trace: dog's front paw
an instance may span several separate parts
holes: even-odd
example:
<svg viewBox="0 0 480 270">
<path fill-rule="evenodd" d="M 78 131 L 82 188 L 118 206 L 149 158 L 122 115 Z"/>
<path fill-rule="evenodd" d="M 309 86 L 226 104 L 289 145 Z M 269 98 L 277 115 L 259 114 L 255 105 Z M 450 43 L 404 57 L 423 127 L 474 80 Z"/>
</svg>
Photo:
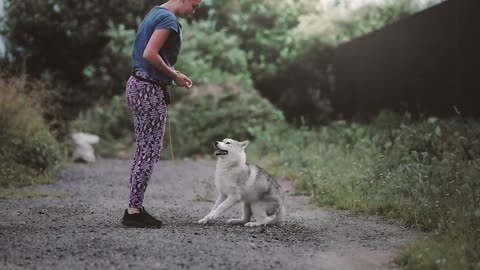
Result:
<svg viewBox="0 0 480 270">
<path fill-rule="evenodd" d="M 208 220 L 205 218 L 203 218 L 199 220 L 198 223 L 199 224 L 204 224 L 208 223 Z"/>
<path fill-rule="evenodd" d="M 213 217 L 208 215 L 198 221 L 199 224 L 206 224 L 210 221 L 213 220 Z"/>
<path fill-rule="evenodd" d="M 257 222 L 247 222 L 249 223 L 245 223 L 244 226 L 247 227 L 256 227 L 261 225 L 263 225 Z"/>
</svg>

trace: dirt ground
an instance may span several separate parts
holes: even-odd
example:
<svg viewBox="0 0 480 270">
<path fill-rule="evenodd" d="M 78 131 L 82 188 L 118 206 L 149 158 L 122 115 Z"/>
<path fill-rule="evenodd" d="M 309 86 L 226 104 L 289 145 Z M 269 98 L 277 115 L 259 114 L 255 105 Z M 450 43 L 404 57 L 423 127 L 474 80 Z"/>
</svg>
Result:
<svg viewBox="0 0 480 270">
<path fill-rule="evenodd" d="M 210 178 L 214 171 L 214 163 L 210 161 L 161 161 L 156 167 L 145 196 L 144 205 L 149 212 L 164 221 L 164 227 L 160 229 L 141 229 L 123 228 L 119 222 L 128 203 L 128 184 L 130 160 L 101 160 L 93 164 L 74 165 L 63 169 L 57 174 L 60 180 L 54 184 L 34 186 L 26 189 L 55 194 L 62 193 L 63 197 L 16 198 L 0 200 L 0 269 L 342 269 L 363 269 L 367 270 L 396 268 L 391 261 L 396 250 L 415 238 L 416 233 L 396 223 L 373 217 L 350 216 L 344 213 L 309 205 L 307 197 L 289 195 L 286 202 L 287 216 L 285 226 L 278 227 L 246 228 L 242 226 L 229 226 L 225 224 L 226 219 L 240 216 L 240 206 L 228 211 L 222 218 L 210 225 L 200 225 L 196 222 L 207 214 L 213 203 L 214 195 L 210 192 L 213 188 Z M 291 195 L 292 189 L 288 182 L 280 182 Z"/>
</svg>

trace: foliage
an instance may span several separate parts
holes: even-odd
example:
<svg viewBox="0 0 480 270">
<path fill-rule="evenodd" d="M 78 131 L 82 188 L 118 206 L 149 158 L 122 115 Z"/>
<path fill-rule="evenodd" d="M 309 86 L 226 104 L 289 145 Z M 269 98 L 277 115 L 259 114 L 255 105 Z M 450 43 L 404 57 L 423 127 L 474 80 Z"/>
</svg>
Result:
<svg viewBox="0 0 480 270">
<path fill-rule="evenodd" d="M 4 188 L 14 186 L 18 186 L 36 182 L 40 178 L 47 174 L 58 164 L 62 157 L 62 148 L 51 133 L 46 125 L 42 116 L 42 110 L 37 99 L 33 95 L 29 95 L 27 90 L 37 90 L 42 93 L 42 83 L 33 81 L 29 82 L 24 78 L 12 78 L 10 79 L 0 78 L 0 187 Z"/>
<path fill-rule="evenodd" d="M 183 156 L 187 156 L 196 154 L 205 155 L 211 154 L 213 142 L 228 137 L 240 140 L 255 139 L 257 135 L 258 130 L 263 128 L 266 123 L 280 123 L 283 119 L 283 114 L 272 106 L 267 100 L 260 98 L 254 90 L 227 82 L 223 82 L 215 85 L 206 85 L 199 88 L 171 109 L 169 113 L 172 129 L 172 143 L 174 147 L 176 155 Z"/>
<path fill-rule="evenodd" d="M 475 213 L 480 205 L 480 186 L 478 180 L 480 169 L 480 126 L 476 125 L 471 132 L 465 133 L 462 122 L 453 122 L 431 118 L 427 121 L 415 125 L 411 128 L 404 127 L 393 131 L 398 133 L 388 142 L 391 146 L 386 149 L 384 160 L 372 173 L 371 178 L 374 185 L 383 182 L 388 182 L 395 187 L 395 193 L 398 198 L 403 200 L 408 199 L 408 204 L 400 205 L 410 212 L 406 220 L 422 229 L 443 231 L 460 219 L 463 223 L 465 218 L 475 219 Z M 476 226 L 480 226 L 479 222 Z"/>
<path fill-rule="evenodd" d="M 322 124 L 333 118 L 330 100 L 332 89 L 331 65 L 333 48 L 338 44 L 372 31 L 420 8 L 411 1 L 385 1 L 385 5 L 348 5 L 349 1 L 334 1 L 327 5 L 315 0 L 220 1 L 206 0 L 196 16 L 190 19 L 182 20 L 185 25 L 185 46 L 177 66 L 198 84 L 232 79 L 250 82 L 277 107 L 282 108 L 288 120 L 299 123 Z M 151 0 L 140 2 L 132 0 L 125 1 L 120 5 L 114 1 L 37 1 L 33 0 L 19 1 L 7 0 L 5 29 L 10 53 L 16 66 L 24 69 L 30 75 L 47 77 L 58 91 L 60 104 L 66 119 L 72 119 L 79 112 L 94 104 L 101 98 L 108 98 L 121 93 L 129 72 L 131 43 L 140 20 L 153 5 L 165 2 Z"/>
<path fill-rule="evenodd" d="M 199 15 L 201 19 L 207 19 L 215 25 L 217 30 L 225 29 L 228 34 L 238 36 L 240 41 L 240 48 L 246 52 L 249 72 L 256 88 L 276 106 L 283 110 L 288 120 L 295 123 L 324 124 L 333 118 L 333 111 L 330 103 L 334 81 L 332 74 L 333 49 L 339 44 L 375 30 L 419 9 L 412 1 L 387 1 L 382 5 L 366 4 L 353 6 L 347 1 L 334 1 L 330 4 L 314 0 L 286 1 L 237 1 L 229 0 L 227 1 L 205 1 Z"/>
<path fill-rule="evenodd" d="M 394 261 L 405 269 L 433 269 L 446 270 L 469 269 L 480 269 L 480 255 L 478 251 L 480 239 L 478 232 L 474 235 L 464 233 L 460 231 L 455 231 L 445 235 L 436 236 L 432 238 L 422 239 L 410 245 L 399 254 Z"/>
<path fill-rule="evenodd" d="M 234 81 L 240 80 L 246 83 L 250 83 L 250 76 L 247 66 L 247 54 L 239 47 L 241 43 L 238 37 L 232 35 L 228 35 L 224 29 L 217 30 L 211 22 L 207 21 L 197 21 L 194 23 L 183 23 L 184 35 L 184 42 L 179 60 L 176 67 L 193 79 L 195 84 L 199 85 L 228 80 Z"/>
<path fill-rule="evenodd" d="M 50 85 L 58 94 L 58 102 L 65 119 L 72 119 L 81 111 L 90 106 L 101 97 L 110 97 L 120 83 L 127 79 L 124 74 L 129 70 L 130 63 L 126 64 L 122 58 L 116 59 L 117 55 L 121 53 L 116 44 L 129 42 L 121 25 L 125 25 L 125 29 L 136 29 L 139 17 L 143 16 L 150 7 L 159 1 L 149 0 L 140 2 L 133 0 L 123 1 L 121 5 L 115 1 L 97 1 L 93 0 L 81 1 L 65 0 L 67 1 L 51 0 L 46 1 L 28 0 L 23 1 L 5 0 L 5 27 L 2 31 L 7 40 L 7 51 L 11 59 L 10 63 L 16 69 L 26 73 L 35 78 L 41 78 L 48 81 Z M 100 82 L 96 87 L 90 87 L 94 81 Z M 85 81 L 84 71 L 87 67 L 85 73 L 91 76 Z M 100 70 L 93 69 L 93 65 Z M 105 82 L 106 76 L 109 81 Z"/>
<path fill-rule="evenodd" d="M 7 37 L 11 44 L 11 51 L 17 59 L 17 63 L 22 63 L 22 58 L 24 58 L 28 74 L 39 74 L 47 70 L 59 74 L 59 78 L 77 82 L 83 78 L 82 71 L 93 59 L 99 57 L 99 53 L 109 40 L 105 35 L 110 21 L 116 24 L 123 23 L 129 28 L 136 28 L 138 17 L 143 15 L 154 1 L 148 1 L 144 4 L 140 4 L 136 1 L 132 0 L 125 1 L 119 4 L 115 1 L 75 1 L 71 0 L 63 1 L 54 0 L 42 1 L 31 0 L 19 1 L 7 0 L 5 4 L 6 12 L 6 29 Z"/>
<path fill-rule="evenodd" d="M 223 31 L 217 31 L 209 21 L 198 21 L 194 24 L 189 24 L 186 20 L 183 24 L 184 32 L 184 39 L 189 41 L 184 43 L 176 68 L 194 79 L 195 86 L 228 80 L 232 81 L 236 80 L 246 84 L 251 84 L 247 66 L 245 52 L 239 48 L 240 41 L 234 36 L 229 36 Z M 131 65 L 131 49 L 135 36 L 135 31 L 126 28 L 122 24 L 117 26 L 110 22 L 108 31 L 106 33 L 110 41 L 104 48 L 100 58 L 85 68 L 84 73 L 87 78 L 87 85 L 103 96 L 108 97 L 124 93 L 125 81 L 129 76 L 130 70 L 124 67 Z M 173 101 L 177 101 L 186 93 L 182 93 Z"/>
<path fill-rule="evenodd" d="M 255 142 L 261 156 L 268 158 L 273 155 L 276 159 L 273 165 L 267 159 L 266 163 L 276 167 L 286 168 L 277 172 L 294 180 L 298 192 L 311 194 L 314 201 L 322 205 L 334 205 L 340 209 L 347 209 L 353 212 L 383 215 L 394 218 L 399 218 L 409 225 L 427 231 L 432 231 L 440 237 L 431 239 L 428 243 L 433 243 L 430 250 L 426 250 L 423 244 L 414 245 L 403 255 L 401 261 L 413 268 L 432 264 L 431 267 L 440 267 L 436 264 L 452 247 L 445 242 L 456 238 L 455 245 L 462 248 L 455 251 L 460 257 L 446 256 L 448 260 L 456 260 L 447 264 L 458 267 L 442 268 L 437 269 L 463 269 L 458 266 L 465 263 L 472 266 L 480 264 L 479 243 L 480 223 L 480 123 L 458 119 L 442 119 L 430 118 L 414 123 L 407 114 L 402 116 L 384 112 L 368 125 L 363 125 L 341 121 L 334 122 L 317 130 L 305 128 L 294 130 L 282 127 L 272 127 L 263 133 L 270 134 L 258 138 Z M 419 249 L 423 249 L 421 253 L 424 257 L 415 258 Z"/>
<path fill-rule="evenodd" d="M 126 29 L 125 24 L 114 25 L 112 21 L 109 21 L 105 34 L 109 41 L 102 50 L 99 57 L 93 60 L 83 71 L 86 78 L 86 86 L 93 90 L 96 92 L 95 96 L 100 96 L 111 97 L 123 93 L 125 87 L 125 83 L 131 73 L 131 69 L 126 67 L 131 66 L 131 50 L 135 37 L 135 31 L 131 29 Z"/>
<path fill-rule="evenodd" d="M 289 44 L 291 44 L 291 38 L 287 32 L 297 24 L 297 12 L 293 3 L 286 1 L 276 1 L 272 0 L 264 1 L 252 1 L 254 0 L 240 1 L 229 0 L 225 1 L 205 1 L 204 5 L 208 8 L 208 19 L 215 23 L 217 29 L 226 29 L 227 33 L 233 35 L 238 36 L 241 41 L 241 48 L 247 53 L 249 68 L 254 80 L 261 78 L 266 75 L 274 74 L 283 61 L 290 53 Z"/>
</svg>

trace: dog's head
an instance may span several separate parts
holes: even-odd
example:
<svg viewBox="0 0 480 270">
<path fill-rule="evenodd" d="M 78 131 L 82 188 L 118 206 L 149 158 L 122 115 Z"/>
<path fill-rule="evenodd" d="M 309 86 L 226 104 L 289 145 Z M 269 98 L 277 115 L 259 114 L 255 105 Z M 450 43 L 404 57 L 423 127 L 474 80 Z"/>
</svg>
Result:
<svg viewBox="0 0 480 270">
<path fill-rule="evenodd" d="M 245 159 L 245 149 L 248 145 L 249 141 L 239 142 L 237 141 L 232 139 L 226 138 L 221 142 L 215 142 L 214 145 L 215 150 L 214 155 L 222 159 L 230 159 L 234 160 Z"/>
</svg>

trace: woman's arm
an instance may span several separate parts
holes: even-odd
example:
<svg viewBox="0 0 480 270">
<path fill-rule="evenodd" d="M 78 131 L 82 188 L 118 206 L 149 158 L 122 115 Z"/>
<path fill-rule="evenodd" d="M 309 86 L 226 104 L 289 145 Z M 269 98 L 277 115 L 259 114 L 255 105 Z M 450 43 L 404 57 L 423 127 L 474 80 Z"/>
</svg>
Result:
<svg viewBox="0 0 480 270">
<path fill-rule="evenodd" d="M 192 86 L 192 81 L 185 75 L 175 70 L 167 65 L 158 53 L 164 44 L 171 30 L 169 29 L 156 29 L 153 33 L 145 49 L 142 57 L 155 67 L 174 80 L 177 85 L 182 86 L 189 88 Z"/>
</svg>

